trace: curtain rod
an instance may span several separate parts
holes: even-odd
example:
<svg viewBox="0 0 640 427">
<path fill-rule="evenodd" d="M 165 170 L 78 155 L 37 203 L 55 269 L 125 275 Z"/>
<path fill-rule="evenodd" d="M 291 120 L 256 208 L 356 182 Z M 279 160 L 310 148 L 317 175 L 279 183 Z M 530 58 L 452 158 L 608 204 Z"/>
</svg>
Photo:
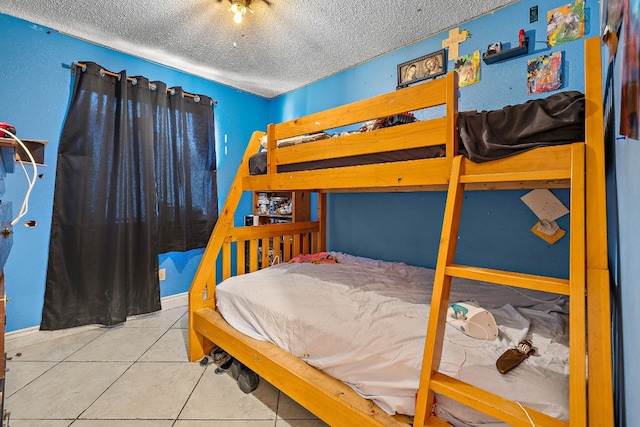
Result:
<svg viewBox="0 0 640 427">
<path fill-rule="evenodd" d="M 102 67 L 100 71 L 107 75 L 114 77 L 120 78 L 121 76 L 119 74 L 106 70 Z M 192 93 L 183 92 L 184 97 L 185 96 L 193 99 L 200 98 L 198 95 L 190 94 Z M 84 69 L 86 66 L 86 64 L 78 62 L 76 64 Z M 128 82 L 134 82 L 136 79 L 132 77 L 127 77 Z M 172 93 L 174 89 L 168 88 L 167 89 L 167 93 Z M 217 104 L 217 101 L 213 100 L 211 100 L 212 105 L 213 104 Z M 149 85 L 150 87 L 155 86 L 150 83 Z"/>
</svg>

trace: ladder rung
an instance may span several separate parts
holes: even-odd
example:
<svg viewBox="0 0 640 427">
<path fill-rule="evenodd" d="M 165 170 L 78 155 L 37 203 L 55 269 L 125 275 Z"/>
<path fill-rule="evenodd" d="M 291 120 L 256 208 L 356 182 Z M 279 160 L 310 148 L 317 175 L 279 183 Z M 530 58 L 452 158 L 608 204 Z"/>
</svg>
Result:
<svg viewBox="0 0 640 427">
<path fill-rule="evenodd" d="M 543 413 L 527 407 L 523 409 L 517 402 L 512 401 L 469 384 L 440 373 L 435 373 L 431 381 L 431 387 L 434 392 L 444 395 L 495 418 L 499 419 L 513 426 L 531 426 L 528 415 L 536 426 L 547 426 L 552 427 L 557 426 L 568 427 L 568 423 L 547 415 Z"/>
<path fill-rule="evenodd" d="M 482 281 L 503 285 L 511 286 L 566 295 L 570 294 L 569 280 L 565 279 L 498 270 L 471 266 L 453 265 L 448 265 L 445 270 L 445 274 L 449 276 Z"/>
<path fill-rule="evenodd" d="M 442 420 L 438 418 L 434 415 L 432 415 L 425 421 L 424 426 L 433 427 L 451 427 L 451 424 Z"/>
<path fill-rule="evenodd" d="M 523 171 L 500 173 L 472 174 L 460 176 L 460 183 L 481 183 L 504 182 L 531 181 L 561 180 L 570 178 L 570 170 L 560 170 L 553 170 L 542 172 L 539 171 L 535 172 L 528 171 L 528 172 Z"/>
</svg>

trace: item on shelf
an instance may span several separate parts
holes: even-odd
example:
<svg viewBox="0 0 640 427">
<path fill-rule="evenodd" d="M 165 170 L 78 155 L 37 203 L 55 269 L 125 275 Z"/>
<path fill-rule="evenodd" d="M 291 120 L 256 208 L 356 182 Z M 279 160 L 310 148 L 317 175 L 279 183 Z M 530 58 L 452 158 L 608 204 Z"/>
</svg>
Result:
<svg viewBox="0 0 640 427">
<path fill-rule="evenodd" d="M 276 215 L 281 215 L 281 207 L 286 203 L 288 199 L 283 197 L 274 197 L 276 196 L 269 198 L 269 214 Z"/>
<path fill-rule="evenodd" d="M 495 43 L 488 45 L 486 55 L 490 55 L 498 53 L 501 51 L 501 42 L 495 42 Z"/>
<path fill-rule="evenodd" d="M 256 194 L 255 215 L 266 217 L 291 217 L 293 213 L 293 199 L 291 193 L 277 193 L 262 192 Z"/>
<path fill-rule="evenodd" d="M 292 203 L 291 199 L 289 199 L 284 203 L 282 204 L 277 208 L 276 213 L 280 215 L 291 215 L 292 213 Z"/>
<path fill-rule="evenodd" d="M 481 55 L 483 60 L 486 64 L 491 64 L 527 54 L 528 52 L 528 37 L 524 36 L 524 33 L 521 33 L 519 39 L 519 45 L 515 47 L 507 49 L 502 49 L 502 45 L 499 52 L 494 52 L 489 49 Z"/>
<path fill-rule="evenodd" d="M 258 200 L 258 204 L 257 213 L 260 214 L 267 214 L 269 210 L 269 200 L 266 194 L 264 193 L 259 193 Z"/>
<path fill-rule="evenodd" d="M 0 122 L 0 137 L 8 137 L 10 136 L 1 130 L 5 129 L 10 132 L 14 135 L 16 135 L 16 128 L 13 126 L 9 124 L 4 122 Z"/>
</svg>

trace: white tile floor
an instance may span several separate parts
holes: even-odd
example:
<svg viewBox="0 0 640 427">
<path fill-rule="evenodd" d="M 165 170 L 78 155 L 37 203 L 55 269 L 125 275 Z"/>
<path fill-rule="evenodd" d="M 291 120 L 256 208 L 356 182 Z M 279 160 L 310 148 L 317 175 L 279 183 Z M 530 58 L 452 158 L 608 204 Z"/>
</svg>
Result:
<svg viewBox="0 0 640 427">
<path fill-rule="evenodd" d="M 203 367 L 197 362 L 187 362 L 187 319 L 186 302 L 153 314 L 132 318 L 122 325 L 111 328 L 98 327 L 79 329 L 77 333 L 37 333 L 47 338 L 25 346 L 24 341 L 7 339 L 7 366 L 5 390 L 5 411 L 10 414 L 4 425 L 10 427 L 213 427 L 325 427 L 324 423 L 265 381 L 251 394 L 244 394 L 229 374 L 215 375 L 215 364 Z"/>
</svg>

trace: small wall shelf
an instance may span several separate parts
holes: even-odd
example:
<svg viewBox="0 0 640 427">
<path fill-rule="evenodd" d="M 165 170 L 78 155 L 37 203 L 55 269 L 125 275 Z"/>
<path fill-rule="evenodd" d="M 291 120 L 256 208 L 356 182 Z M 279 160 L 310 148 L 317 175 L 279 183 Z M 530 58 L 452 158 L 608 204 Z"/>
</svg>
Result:
<svg viewBox="0 0 640 427">
<path fill-rule="evenodd" d="M 48 141 L 45 140 L 21 139 L 34 158 L 34 159 L 38 165 L 44 166 L 44 153 L 45 147 Z M 13 157 L 15 157 L 15 161 L 29 161 L 29 158 L 24 149 L 16 143 L 16 141 L 10 138 L 0 137 L 0 147 L 7 147 L 11 148 L 10 155 L 12 163 L 14 161 Z"/>
<path fill-rule="evenodd" d="M 517 47 L 505 50 L 495 53 L 491 54 L 483 53 L 482 58 L 485 63 L 489 65 L 498 62 L 504 61 L 515 57 L 524 55 L 528 53 L 528 37 L 525 37 L 522 46 L 517 46 Z"/>
</svg>

